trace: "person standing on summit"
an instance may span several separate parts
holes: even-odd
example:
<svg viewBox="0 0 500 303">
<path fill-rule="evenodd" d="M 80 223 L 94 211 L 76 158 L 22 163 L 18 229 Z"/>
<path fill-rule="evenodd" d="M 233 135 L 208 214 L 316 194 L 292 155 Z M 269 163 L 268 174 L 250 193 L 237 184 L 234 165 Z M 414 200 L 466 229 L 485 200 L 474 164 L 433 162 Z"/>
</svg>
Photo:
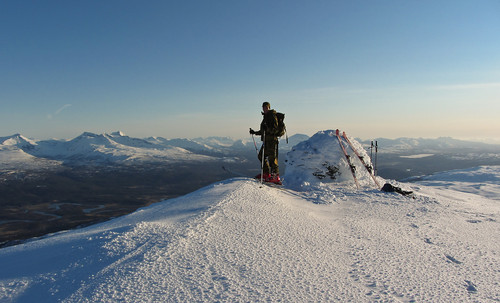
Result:
<svg viewBox="0 0 500 303">
<path fill-rule="evenodd" d="M 278 129 L 278 120 L 276 111 L 272 109 L 269 102 L 264 102 L 262 105 L 262 111 L 263 119 L 260 125 L 260 128 L 257 132 L 250 128 L 250 134 L 260 135 L 263 142 L 263 144 L 258 155 L 258 157 L 261 162 L 263 169 L 262 175 L 255 176 L 260 180 L 261 178 L 266 182 L 270 182 L 280 184 L 281 182 L 279 174 L 278 159 L 278 144 L 279 140 L 277 135 Z"/>
</svg>

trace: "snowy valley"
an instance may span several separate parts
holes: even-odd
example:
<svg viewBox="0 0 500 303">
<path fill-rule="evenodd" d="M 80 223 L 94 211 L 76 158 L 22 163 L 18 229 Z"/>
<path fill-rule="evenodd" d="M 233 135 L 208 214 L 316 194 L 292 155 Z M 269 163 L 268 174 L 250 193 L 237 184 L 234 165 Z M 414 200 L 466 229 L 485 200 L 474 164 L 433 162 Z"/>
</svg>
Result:
<svg viewBox="0 0 500 303">
<path fill-rule="evenodd" d="M 379 184 L 390 183 L 413 193 L 408 196 L 380 191 L 366 169 L 352 156 L 361 189 L 356 189 L 349 166 L 333 131 L 323 131 L 296 145 L 287 154 L 283 189 L 269 187 L 249 178 L 235 177 L 218 181 L 189 194 L 157 203 L 104 223 L 57 233 L 21 244 L 0 249 L 0 302 L 200 302 L 254 302 L 258 301 L 283 302 L 500 302 L 500 166 L 490 165 L 438 173 L 403 182 L 376 177 Z M 367 151 L 353 138 L 349 138 L 365 159 L 369 159 Z"/>
</svg>

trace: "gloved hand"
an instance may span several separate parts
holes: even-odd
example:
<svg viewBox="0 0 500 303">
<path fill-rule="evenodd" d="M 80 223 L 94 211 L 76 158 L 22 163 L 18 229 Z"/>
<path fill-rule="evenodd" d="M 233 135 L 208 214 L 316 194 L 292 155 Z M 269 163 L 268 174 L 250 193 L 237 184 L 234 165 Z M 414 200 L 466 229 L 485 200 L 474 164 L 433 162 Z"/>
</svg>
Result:
<svg viewBox="0 0 500 303">
<path fill-rule="evenodd" d="M 253 135 L 254 133 L 255 135 L 255 132 L 251 127 L 249 133 Z"/>
</svg>

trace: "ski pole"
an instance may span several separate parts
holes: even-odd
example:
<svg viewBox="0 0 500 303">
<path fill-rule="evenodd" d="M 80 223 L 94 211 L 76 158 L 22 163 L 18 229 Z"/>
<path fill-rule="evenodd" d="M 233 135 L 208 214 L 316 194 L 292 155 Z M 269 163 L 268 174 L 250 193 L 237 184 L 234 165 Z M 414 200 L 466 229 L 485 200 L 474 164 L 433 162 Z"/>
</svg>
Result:
<svg viewBox="0 0 500 303">
<path fill-rule="evenodd" d="M 256 142 L 253 134 L 252 133 L 252 137 L 255 148 L 255 149 L 258 157 L 258 150 Z"/>
<path fill-rule="evenodd" d="M 263 140 L 262 147 L 261 164 L 261 185 L 263 182 L 263 172 L 265 157 L 265 131 L 263 131 Z"/>
<path fill-rule="evenodd" d="M 373 149 L 374 145 L 373 141 L 371 141 L 370 152 L 370 159 L 373 163 Z"/>
</svg>

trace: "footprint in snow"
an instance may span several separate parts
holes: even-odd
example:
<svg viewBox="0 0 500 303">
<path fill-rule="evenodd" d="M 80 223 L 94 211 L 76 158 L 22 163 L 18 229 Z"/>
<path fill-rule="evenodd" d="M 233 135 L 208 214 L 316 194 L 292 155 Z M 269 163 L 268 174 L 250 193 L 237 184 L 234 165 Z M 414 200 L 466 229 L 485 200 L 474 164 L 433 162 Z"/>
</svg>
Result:
<svg viewBox="0 0 500 303">
<path fill-rule="evenodd" d="M 475 284 L 470 281 L 466 280 L 465 279 L 467 290 L 470 293 L 477 293 L 477 288 Z"/>
<path fill-rule="evenodd" d="M 463 264 L 461 263 L 463 262 L 459 261 L 453 257 L 448 255 L 446 255 L 446 258 L 450 261 L 456 264 Z"/>
</svg>

